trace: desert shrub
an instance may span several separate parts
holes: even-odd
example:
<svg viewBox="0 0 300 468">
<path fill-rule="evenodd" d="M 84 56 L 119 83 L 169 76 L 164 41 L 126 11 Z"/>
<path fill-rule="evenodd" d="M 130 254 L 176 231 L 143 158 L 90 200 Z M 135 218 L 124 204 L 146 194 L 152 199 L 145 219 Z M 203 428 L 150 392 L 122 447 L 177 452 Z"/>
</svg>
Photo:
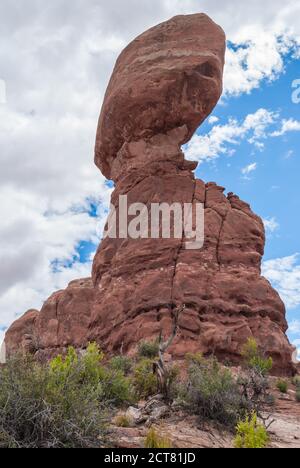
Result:
<svg viewBox="0 0 300 468">
<path fill-rule="evenodd" d="M 121 371 L 125 374 L 123 375 L 128 375 L 132 369 L 133 365 L 132 360 L 126 356 L 114 356 L 109 362 L 109 366 L 112 370 Z"/>
<path fill-rule="evenodd" d="M 272 394 L 267 394 L 265 398 L 265 401 L 266 405 L 270 407 L 275 406 L 276 402 L 276 399 L 274 395 Z"/>
<path fill-rule="evenodd" d="M 241 353 L 247 367 L 251 368 L 259 372 L 264 375 L 267 375 L 271 370 L 273 366 L 273 361 L 271 357 L 266 357 L 261 354 L 257 343 L 254 338 L 249 338 L 243 347 Z"/>
<path fill-rule="evenodd" d="M 94 379 L 90 381 L 85 373 L 86 369 L 81 359 L 79 359 L 73 349 L 70 349 L 66 358 L 61 357 L 51 362 L 51 366 L 38 364 L 32 357 L 16 356 L 8 361 L 6 365 L 0 372 L 0 447 L 11 448 L 50 448 L 101 447 L 104 443 L 106 410 L 102 395 L 102 387 Z"/>
<path fill-rule="evenodd" d="M 252 413 L 251 416 L 247 416 L 245 419 L 240 421 L 237 425 L 236 430 L 237 434 L 235 438 L 234 443 L 235 448 L 244 449 L 261 449 L 266 448 L 269 441 L 269 437 L 267 431 L 263 425 L 259 423 L 256 413 Z"/>
<path fill-rule="evenodd" d="M 300 386 L 298 389 L 297 387 L 296 394 L 296 400 L 299 404 L 300 402 Z"/>
<path fill-rule="evenodd" d="M 293 378 L 293 382 L 292 382 L 295 387 L 297 388 L 299 387 L 300 389 L 300 376 L 296 376 Z"/>
<path fill-rule="evenodd" d="M 288 390 L 288 383 L 287 381 L 283 379 L 279 379 L 276 384 L 277 389 L 283 394 L 287 394 Z"/>
<path fill-rule="evenodd" d="M 164 436 L 159 434 L 155 429 L 155 428 L 151 427 L 148 432 L 146 437 L 145 444 L 145 448 L 152 449 L 165 449 L 172 448 L 172 446 L 171 442 L 168 438 Z"/>
<path fill-rule="evenodd" d="M 236 426 L 237 422 L 243 413 L 242 400 L 239 391 L 239 387 L 228 369 L 223 369 L 215 359 L 213 358 L 206 360 L 202 360 L 198 362 L 194 360 L 190 365 L 188 372 L 188 384 L 185 398 L 188 406 L 193 413 L 199 415 L 205 419 L 216 421 L 226 426 L 233 428 Z"/>
<path fill-rule="evenodd" d="M 143 341 L 139 344 L 138 349 L 138 354 L 140 358 L 144 358 L 153 359 L 158 356 L 159 352 L 159 345 L 158 340 L 154 340 L 156 341 Z"/>
<path fill-rule="evenodd" d="M 157 392 L 157 379 L 153 372 L 153 363 L 151 359 L 142 359 L 136 366 L 134 370 L 133 383 L 137 397 L 140 398 L 146 398 L 153 395 Z"/>
<path fill-rule="evenodd" d="M 90 343 L 82 357 L 78 358 L 76 351 L 72 347 L 68 349 L 67 357 L 58 356 L 50 362 L 50 367 L 54 377 L 56 377 L 55 384 L 57 386 L 61 378 L 63 383 L 73 369 L 79 366 L 80 370 L 78 376 L 80 382 L 96 386 L 101 393 L 102 400 L 109 404 L 117 406 L 134 402 L 133 389 L 130 379 L 125 376 L 122 370 L 114 370 L 109 367 L 105 367 L 102 363 L 104 355 L 95 343 Z"/>
<path fill-rule="evenodd" d="M 269 392 L 270 384 L 267 376 L 263 374 L 256 368 L 248 368 L 243 374 L 239 376 L 237 382 L 240 387 L 241 391 L 242 399 L 245 410 L 249 413 L 254 412 L 262 418 L 263 413 L 267 410 L 267 407 L 274 406 L 274 397 Z"/>
<path fill-rule="evenodd" d="M 125 404 L 130 404 L 136 402 L 132 381 L 130 378 L 126 377 L 122 371 L 113 370 L 109 369 L 104 369 L 103 374 L 100 381 L 102 386 L 102 395 L 103 399 L 112 404 L 116 406 L 122 406 Z"/>
<path fill-rule="evenodd" d="M 204 358 L 202 353 L 187 353 L 185 357 L 186 361 L 187 361 L 188 365 L 195 364 L 201 364 L 204 362 Z"/>
<path fill-rule="evenodd" d="M 117 427 L 128 428 L 132 427 L 133 423 L 130 417 L 124 413 L 123 414 L 119 414 L 114 420 L 114 422 Z"/>
<path fill-rule="evenodd" d="M 100 447 L 103 443 L 106 434 L 105 421 L 112 405 L 117 406 L 134 402 L 134 389 L 130 378 L 126 377 L 123 371 L 104 366 L 103 361 L 104 355 L 96 344 L 90 344 L 82 355 L 78 355 L 74 348 L 70 347 L 65 357 L 57 356 L 47 365 L 38 364 L 32 357 L 17 356 L 10 360 L 4 368 L 0 370 L 0 447 L 42 448 L 63 447 Z"/>
<path fill-rule="evenodd" d="M 165 398 L 169 400 L 173 400 L 177 397 L 178 393 L 178 377 L 180 373 L 180 369 L 175 365 L 172 365 L 167 368 L 166 373 L 166 391 Z"/>
</svg>

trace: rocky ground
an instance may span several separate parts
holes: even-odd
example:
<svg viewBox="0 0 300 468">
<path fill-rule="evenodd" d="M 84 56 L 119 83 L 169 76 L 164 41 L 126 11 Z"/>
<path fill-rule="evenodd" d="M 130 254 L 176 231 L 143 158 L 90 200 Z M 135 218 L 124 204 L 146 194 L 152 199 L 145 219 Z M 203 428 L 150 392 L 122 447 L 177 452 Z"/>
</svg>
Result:
<svg viewBox="0 0 300 468">
<path fill-rule="evenodd" d="M 168 438 L 171 442 L 173 448 L 233 448 L 233 435 L 225 430 L 223 430 L 208 422 L 201 422 L 198 417 L 189 415 L 181 411 L 171 410 L 167 410 L 163 403 L 155 400 L 149 403 L 141 402 L 138 409 L 130 408 L 127 414 L 135 421 L 134 427 L 126 428 L 121 428 L 112 424 L 111 429 L 114 442 L 116 448 L 143 448 L 145 439 L 150 426 L 154 426 L 159 434 Z M 269 430 L 270 440 L 269 448 L 300 448 L 300 404 L 295 401 L 295 390 L 291 384 L 287 395 L 281 394 L 275 387 L 276 378 L 272 383 L 273 388 L 272 393 L 276 397 L 276 402 L 273 411 L 272 418 L 274 421 Z"/>
</svg>

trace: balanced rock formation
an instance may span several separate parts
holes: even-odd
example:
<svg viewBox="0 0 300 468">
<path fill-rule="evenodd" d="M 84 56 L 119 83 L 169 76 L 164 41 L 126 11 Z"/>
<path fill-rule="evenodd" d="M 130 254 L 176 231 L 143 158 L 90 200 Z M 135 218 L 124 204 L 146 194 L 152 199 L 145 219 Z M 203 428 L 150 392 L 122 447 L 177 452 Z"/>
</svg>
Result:
<svg viewBox="0 0 300 468">
<path fill-rule="evenodd" d="M 106 236 L 100 245 L 94 260 L 92 279 L 74 281 L 66 290 L 54 294 L 44 305 L 40 313 L 31 311 L 13 325 L 6 335 L 5 341 L 8 354 L 21 346 L 35 351 L 40 356 L 48 357 L 70 345 L 82 348 L 90 341 L 97 341 L 106 352 L 133 352 L 140 341 L 157 338 L 161 330 L 167 336 L 172 326 L 174 308 L 185 304 L 185 311 L 180 317 L 180 331 L 170 351 L 174 357 L 180 359 L 188 352 L 201 352 L 205 355 L 215 354 L 219 359 L 239 363 L 241 349 L 248 337 L 254 336 L 265 353 L 273 357 L 276 373 L 293 373 L 292 356 L 293 350 L 285 334 L 287 327 L 284 306 L 278 294 L 261 275 L 261 262 L 264 251 L 265 235 L 262 220 L 251 211 L 250 206 L 233 194 L 225 196 L 223 187 L 196 179 L 193 172 L 198 164 L 185 160 L 181 147 L 188 142 L 197 128 L 213 110 L 221 95 L 225 47 L 225 35 L 221 28 L 204 14 L 176 17 L 151 29 L 133 41 L 120 55 L 108 87 L 100 116 L 95 149 L 95 161 L 105 176 L 116 183 L 111 202 L 116 209 L 116 217 L 120 218 L 120 196 L 127 196 L 128 207 L 138 203 L 150 208 L 153 203 L 203 205 L 205 216 L 204 246 L 200 249 L 187 250 L 185 232 L 178 238 L 159 239 L 149 236 L 150 227 L 140 239 L 129 237 L 118 231 L 116 237 Z M 128 223 L 134 218 L 131 213 Z"/>
</svg>

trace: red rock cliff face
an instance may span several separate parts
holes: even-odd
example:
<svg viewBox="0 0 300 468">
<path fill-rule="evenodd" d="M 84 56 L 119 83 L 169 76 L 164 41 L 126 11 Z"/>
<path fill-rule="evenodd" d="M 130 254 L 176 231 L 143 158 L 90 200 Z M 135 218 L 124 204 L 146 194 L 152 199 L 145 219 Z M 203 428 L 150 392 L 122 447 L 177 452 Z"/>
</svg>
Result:
<svg viewBox="0 0 300 468">
<path fill-rule="evenodd" d="M 94 259 L 92 279 L 73 282 L 66 290 L 54 294 L 45 304 L 40 313 L 32 312 L 22 318 L 7 332 L 5 340 L 8 354 L 22 343 L 40 355 L 48 357 L 72 344 L 80 348 L 95 339 L 107 352 L 133 352 L 140 340 L 156 338 L 161 330 L 167 334 L 171 327 L 174 308 L 185 303 L 186 308 L 180 319 L 180 331 L 171 351 L 175 358 L 182 358 L 188 352 L 203 352 L 206 356 L 213 353 L 222 360 L 228 359 L 235 363 L 239 363 L 241 347 L 249 336 L 254 336 L 264 351 L 273 357 L 276 373 L 292 373 L 291 357 L 293 350 L 286 337 L 285 308 L 278 294 L 261 275 L 261 263 L 265 242 L 264 228 L 261 219 L 253 213 L 248 205 L 232 194 L 225 196 L 223 187 L 195 179 L 193 171 L 198 164 L 185 161 L 181 146 L 189 140 L 197 128 L 211 112 L 221 96 L 225 46 L 224 32 L 204 14 L 176 17 L 146 32 L 130 44 L 120 55 L 107 90 L 100 118 L 96 141 L 95 160 L 97 165 L 107 177 L 114 180 L 116 185 L 111 201 L 119 211 L 119 195 L 127 195 L 129 204 L 142 203 L 149 207 L 153 203 L 203 203 L 205 211 L 205 241 L 202 249 L 190 250 L 185 249 L 185 238 L 158 239 L 104 238 Z"/>
</svg>

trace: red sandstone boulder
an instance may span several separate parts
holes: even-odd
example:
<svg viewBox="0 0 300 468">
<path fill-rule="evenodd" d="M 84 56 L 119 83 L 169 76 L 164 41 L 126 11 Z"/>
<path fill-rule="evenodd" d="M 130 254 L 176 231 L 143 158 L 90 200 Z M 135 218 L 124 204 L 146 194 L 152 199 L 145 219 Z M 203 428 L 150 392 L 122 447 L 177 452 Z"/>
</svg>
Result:
<svg viewBox="0 0 300 468">
<path fill-rule="evenodd" d="M 6 350 L 6 356 L 11 355 L 23 349 L 27 352 L 36 352 L 37 350 L 35 340 L 36 333 L 35 332 L 35 325 L 36 319 L 39 315 L 39 311 L 32 309 L 27 311 L 23 316 L 14 322 L 7 332 L 5 338 Z M 4 355 L 3 358 L 4 361 Z"/>
<path fill-rule="evenodd" d="M 96 141 L 95 162 L 106 177 L 114 180 L 118 178 L 128 160 L 128 143 L 138 142 L 136 152 L 145 155 L 149 140 L 161 134 L 166 135 L 169 131 L 185 126 L 177 144 L 183 144 L 190 139 L 198 127 L 211 112 L 218 101 L 222 92 L 222 82 L 225 48 L 225 33 L 205 13 L 185 16 L 177 16 L 145 32 L 128 45 L 118 59 L 106 93 L 100 117 Z"/>
<path fill-rule="evenodd" d="M 91 315 L 91 307 L 94 300 L 94 289 L 91 278 L 72 281 L 66 289 L 55 293 L 45 302 L 40 312 L 34 310 L 28 312 L 13 324 L 7 332 L 5 338 L 6 350 L 7 356 L 23 348 L 27 351 L 36 353 L 40 358 L 48 358 L 60 352 L 62 352 L 69 346 L 74 346 L 81 349 L 86 343 L 86 337 Z"/>
</svg>

